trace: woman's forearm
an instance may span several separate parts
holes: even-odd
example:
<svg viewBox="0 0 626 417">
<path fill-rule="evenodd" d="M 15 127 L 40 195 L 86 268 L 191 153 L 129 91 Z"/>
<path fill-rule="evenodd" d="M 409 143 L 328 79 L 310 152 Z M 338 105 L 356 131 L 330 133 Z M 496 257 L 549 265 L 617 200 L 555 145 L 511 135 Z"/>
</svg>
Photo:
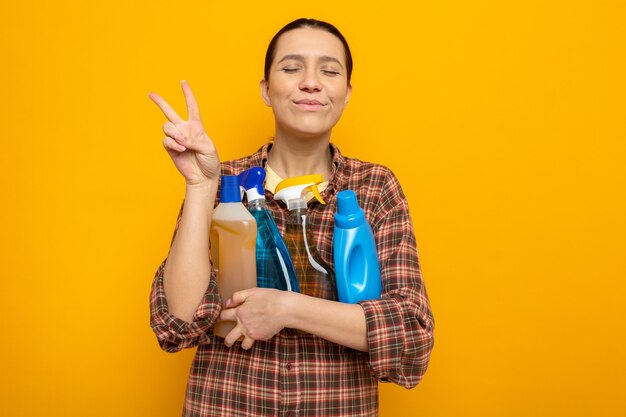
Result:
<svg viewBox="0 0 626 417">
<path fill-rule="evenodd" d="M 211 267 L 209 259 L 209 231 L 218 182 L 208 182 L 200 185 L 187 186 L 183 210 L 176 234 L 172 243 L 164 271 L 164 288 L 170 313 L 179 318 L 188 322 L 192 322 L 194 313 L 201 302 L 209 283 Z"/>
<path fill-rule="evenodd" d="M 291 293 L 286 312 L 286 327 L 293 328 L 313 334 L 329 341 L 361 351 L 368 352 L 368 346 L 365 315 L 361 306 L 357 304 L 350 304 L 327 300 L 295 293 Z"/>
</svg>

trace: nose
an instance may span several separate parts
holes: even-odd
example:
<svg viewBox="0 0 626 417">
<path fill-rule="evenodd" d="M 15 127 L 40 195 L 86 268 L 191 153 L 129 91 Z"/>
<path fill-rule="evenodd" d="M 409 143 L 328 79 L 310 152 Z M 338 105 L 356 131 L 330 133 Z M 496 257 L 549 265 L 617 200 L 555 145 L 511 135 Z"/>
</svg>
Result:
<svg viewBox="0 0 626 417">
<path fill-rule="evenodd" d="M 315 69 L 309 69 L 302 72 L 303 76 L 299 84 L 300 90 L 308 92 L 316 92 L 321 90 L 321 84 L 319 79 L 319 75 Z"/>
</svg>

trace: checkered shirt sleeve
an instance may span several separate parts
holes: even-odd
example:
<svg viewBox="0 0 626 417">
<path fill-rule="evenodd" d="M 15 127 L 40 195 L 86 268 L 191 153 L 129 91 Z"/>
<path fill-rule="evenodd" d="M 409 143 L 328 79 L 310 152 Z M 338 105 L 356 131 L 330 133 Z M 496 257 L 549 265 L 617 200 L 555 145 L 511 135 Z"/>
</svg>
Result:
<svg viewBox="0 0 626 417">
<path fill-rule="evenodd" d="M 219 316 L 221 309 L 221 298 L 219 294 L 213 271 L 209 285 L 200 304 L 194 314 L 192 322 L 188 322 L 176 317 L 170 313 L 165 293 L 163 281 L 164 268 L 167 260 L 164 260 L 158 268 L 153 281 L 150 296 L 150 324 L 162 349 L 168 352 L 176 352 L 186 348 L 191 348 L 201 344 L 211 342 L 208 333 Z M 176 235 L 182 213 L 181 207 L 172 241 Z"/>
<path fill-rule="evenodd" d="M 369 363 L 374 374 L 380 381 L 390 381 L 407 388 L 415 387 L 422 378 L 426 370 L 433 345 L 433 331 L 434 323 L 420 268 L 415 237 L 406 199 L 395 176 L 389 170 L 383 177 L 384 188 L 378 198 L 380 210 L 374 228 L 384 289 L 380 299 L 359 302 L 365 312 L 369 347 Z"/>
</svg>

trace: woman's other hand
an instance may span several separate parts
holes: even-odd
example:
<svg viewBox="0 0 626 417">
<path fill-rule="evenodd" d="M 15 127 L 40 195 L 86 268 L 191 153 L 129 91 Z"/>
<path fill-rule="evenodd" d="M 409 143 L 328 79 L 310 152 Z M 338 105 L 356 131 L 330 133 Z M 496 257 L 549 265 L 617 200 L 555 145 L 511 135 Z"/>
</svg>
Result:
<svg viewBox="0 0 626 417">
<path fill-rule="evenodd" d="M 237 322 L 236 327 L 225 337 L 225 344 L 230 347 L 243 336 L 242 349 L 250 349 L 256 340 L 268 340 L 284 329 L 286 322 L 286 311 L 285 307 L 289 297 L 295 293 L 266 288 L 251 288 L 234 293 L 231 298 L 227 300 L 221 313 L 220 319 Z"/>
<path fill-rule="evenodd" d="M 188 116 L 188 120 L 183 120 L 163 98 L 154 92 L 150 93 L 149 97 L 161 110 L 168 120 L 163 126 L 163 130 L 166 136 L 163 141 L 163 145 L 179 171 L 184 177 L 188 186 L 202 185 L 208 181 L 218 181 L 220 173 L 220 165 L 218 153 L 212 141 L 205 131 L 197 103 L 191 88 L 186 81 L 180 81 L 186 101 Z"/>
</svg>

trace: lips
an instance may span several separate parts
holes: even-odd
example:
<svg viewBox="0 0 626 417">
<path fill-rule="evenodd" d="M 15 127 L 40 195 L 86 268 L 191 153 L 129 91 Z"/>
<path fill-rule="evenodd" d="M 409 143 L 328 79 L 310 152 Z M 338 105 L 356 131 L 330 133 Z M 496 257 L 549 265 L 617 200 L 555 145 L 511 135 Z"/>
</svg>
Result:
<svg viewBox="0 0 626 417">
<path fill-rule="evenodd" d="M 294 101 L 297 103 L 295 104 L 310 105 L 316 105 L 321 106 L 322 104 L 322 103 L 316 100 L 303 99 L 301 100 Z"/>
<path fill-rule="evenodd" d="M 307 112 L 316 112 L 321 110 L 326 106 L 318 100 L 306 99 L 302 99 L 300 100 L 295 100 L 294 102 L 297 107 L 301 110 Z"/>
</svg>

